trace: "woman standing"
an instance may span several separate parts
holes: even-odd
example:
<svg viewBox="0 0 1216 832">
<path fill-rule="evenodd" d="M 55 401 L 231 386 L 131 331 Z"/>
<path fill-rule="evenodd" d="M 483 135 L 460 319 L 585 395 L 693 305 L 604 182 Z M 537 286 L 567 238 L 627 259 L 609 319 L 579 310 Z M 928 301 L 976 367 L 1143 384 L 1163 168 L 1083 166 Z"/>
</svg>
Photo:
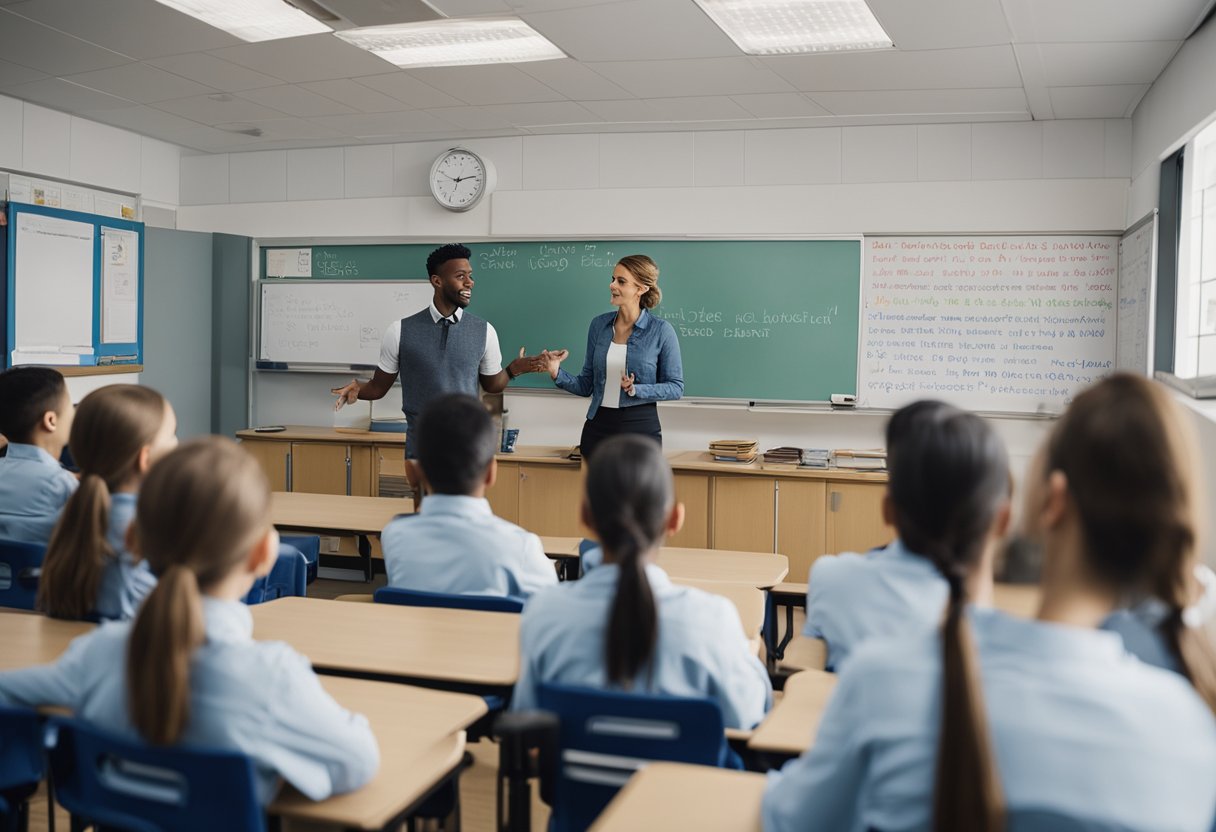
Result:
<svg viewBox="0 0 1216 832">
<path fill-rule="evenodd" d="M 589 461 L 600 442 L 617 434 L 638 434 L 652 437 L 661 444 L 661 428 L 655 402 L 682 398 L 684 385 L 680 349 L 673 326 L 648 312 L 660 303 L 659 269 L 650 256 L 632 254 L 621 259 L 613 270 L 609 296 L 616 311 L 596 316 L 590 325 L 583 369 L 574 377 L 559 366 L 568 355 L 568 349 L 542 353 L 547 360 L 549 373 L 559 388 L 591 400 L 580 442 L 583 459 Z"/>
</svg>

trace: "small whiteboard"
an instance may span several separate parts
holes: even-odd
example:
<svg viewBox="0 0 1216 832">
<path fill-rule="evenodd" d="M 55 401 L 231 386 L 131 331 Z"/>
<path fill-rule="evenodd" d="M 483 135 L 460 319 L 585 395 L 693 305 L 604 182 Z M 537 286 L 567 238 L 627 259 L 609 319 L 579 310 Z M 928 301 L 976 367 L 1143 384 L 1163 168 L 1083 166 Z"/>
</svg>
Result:
<svg viewBox="0 0 1216 832">
<path fill-rule="evenodd" d="M 381 339 L 388 324 L 427 308 L 435 292 L 429 282 L 366 282 L 309 280 L 296 282 L 261 281 L 259 360 L 298 365 L 374 366 L 378 364 Z"/>
<path fill-rule="evenodd" d="M 1118 318 L 1116 360 L 1116 368 L 1151 376 L 1152 359 L 1154 290 L 1156 269 L 1156 242 L 1157 216 L 1155 210 L 1126 231 L 1119 244 Z"/>
<path fill-rule="evenodd" d="M 976 412 L 1059 413 L 1081 389 L 1114 369 L 1117 292 L 1117 236 L 1019 236 L 866 237 L 858 388 L 862 406 L 894 409 L 921 398 L 939 399 Z"/>
<path fill-rule="evenodd" d="M 14 346 L 16 350 L 38 353 L 52 353 L 65 348 L 87 349 L 92 354 L 93 334 L 93 288 L 95 227 L 89 223 L 32 213 L 21 212 L 16 215 L 16 240 L 14 293 L 15 307 L 15 327 Z"/>
</svg>

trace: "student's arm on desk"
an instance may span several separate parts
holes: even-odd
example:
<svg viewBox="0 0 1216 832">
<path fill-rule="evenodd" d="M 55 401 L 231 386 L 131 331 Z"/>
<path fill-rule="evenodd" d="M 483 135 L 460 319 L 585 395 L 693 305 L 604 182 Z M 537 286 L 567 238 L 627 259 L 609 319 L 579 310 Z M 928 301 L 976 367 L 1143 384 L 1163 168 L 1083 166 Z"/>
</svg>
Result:
<svg viewBox="0 0 1216 832">
<path fill-rule="evenodd" d="M 841 678 L 820 721 L 813 748 L 801 757 L 788 763 L 778 772 L 770 772 L 762 805 L 764 832 L 794 832 L 798 830 L 845 830 L 858 828 L 858 810 L 865 770 L 863 685 L 858 684 L 856 674 L 845 673 Z"/>
<path fill-rule="evenodd" d="M 0 703 L 28 707 L 54 706 L 66 708 L 73 711 L 77 710 L 81 692 L 85 679 L 85 657 L 91 642 L 98 633 L 89 633 L 73 640 L 61 657 L 54 663 L 19 669 L 0 673 Z"/>
</svg>

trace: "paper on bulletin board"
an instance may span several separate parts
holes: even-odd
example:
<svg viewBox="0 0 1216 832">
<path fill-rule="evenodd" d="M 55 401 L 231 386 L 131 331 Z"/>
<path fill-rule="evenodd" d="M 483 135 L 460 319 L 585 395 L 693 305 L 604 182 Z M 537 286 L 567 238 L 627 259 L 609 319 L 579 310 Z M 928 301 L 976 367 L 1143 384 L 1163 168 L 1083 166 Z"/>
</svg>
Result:
<svg viewBox="0 0 1216 832">
<path fill-rule="evenodd" d="M 22 212 L 17 214 L 15 250 L 14 346 L 19 350 L 29 346 L 50 345 L 56 348 L 73 345 L 91 345 L 93 317 L 94 228 L 91 224 Z"/>
<path fill-rule="evenodd" d="M 310 247 L 299 249 L 268 249 L 267 254 L 266 277 L 312 277 L 312 251 Z"/>
<path fill-rule="evenodd" d="M 135 343 L 138 339 L 138 278 L 139 260 L 138 237 L 136 232 L 122 229 L 102 228 L 102 343 Z"/>
</svg>

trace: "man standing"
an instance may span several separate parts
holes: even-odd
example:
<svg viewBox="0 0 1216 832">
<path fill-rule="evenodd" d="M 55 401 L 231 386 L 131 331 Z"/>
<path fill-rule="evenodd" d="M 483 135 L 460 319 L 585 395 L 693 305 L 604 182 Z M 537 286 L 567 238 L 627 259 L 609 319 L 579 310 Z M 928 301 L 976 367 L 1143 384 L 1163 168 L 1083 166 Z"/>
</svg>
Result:
<svg viewBox="0 0 1216 832">
<path fill-rule="evenodd" d="M 339 396 L 336 407 L 359 400 L 377 400 L 383 397 L 400 375 L 402 392 L 402 408 L 406 418 L 406 471 L 417 509 L 421 499 L 420 477 L 416 465 L 417 454 L 415 425 L 419 415 L 431 400 L 446 393 L 463 393 L 477 397 L 479 390 L 500 394 L 517 375 L 546 370 L 545 361 L 538 356 L 525 357 L 524 350 L 504 368 L 497 333 L 490 323 L 467 312 L 474 283 L 468 247 L 450 243 L 432 251 L 427 260 L 427 271 L 435 294 L 428 308 L 388 325 L 381 343 L 379 364 L 370 382 L 353 381 L 331 391 Z"/>
</svg>

